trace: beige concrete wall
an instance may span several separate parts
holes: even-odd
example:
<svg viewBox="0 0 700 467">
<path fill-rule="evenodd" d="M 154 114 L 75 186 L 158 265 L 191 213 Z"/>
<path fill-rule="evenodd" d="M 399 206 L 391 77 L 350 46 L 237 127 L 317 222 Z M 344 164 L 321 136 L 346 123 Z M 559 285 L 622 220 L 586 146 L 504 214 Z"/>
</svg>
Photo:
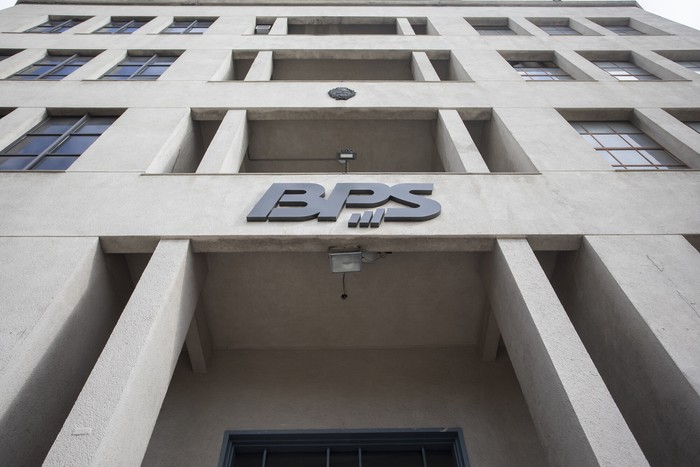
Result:
<svg viewBox="0 0 700 467">
<path fill-rule="evenodd" d="M 185 361 L 180 360 L 142 465 L 215 465 L 218 459 L 224 430 L 394 428 L 440 427 L 462 426 L 471 465 L 489 467 L 509 465 L 542 466 L 546 462 L 508 359 L 503 357 L 492 363 L 481 363 L 474 347 L 459 347 L 447 349 L 290 350 L 276 351 L 215 351 L 209 371 L 206 375 L 193 374 Z"/>
</svg>

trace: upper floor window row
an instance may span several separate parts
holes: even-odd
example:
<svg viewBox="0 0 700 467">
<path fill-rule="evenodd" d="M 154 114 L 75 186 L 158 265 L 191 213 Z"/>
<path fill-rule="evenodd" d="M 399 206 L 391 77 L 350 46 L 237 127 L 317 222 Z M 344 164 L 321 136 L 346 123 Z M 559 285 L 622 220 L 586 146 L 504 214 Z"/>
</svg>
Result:
<svg viewBox="0 0 700 467">
<path fill-rule="evenodd" d="M 464 19 L 481 35 L 533 35 L 531 25 L 534 25 L 551 36 L 605 35 L 605 29 L 608 35 L 612 33 L 622 36 L 657 35 L 667 35 L 667 33 L 638 21 L 630 18 L 589 18 L 577 20 L 570 18 L 557 18 L 553 17 L 537 18 L 527 18 L 527 20 L 516 20 L 506 17 L 470 17 Z"/>
<path fill-rule="evenodd" d="M 214 22 L 217 18 L 191 19 L 182 19 L 176 18 L 168 27 L 161 31 L 162 34 L 203 34 Z M 154 18 L 112 18 L 110 22 L 93 32 L 99 34 L 131 34 L 152 20 Z M 68 30 L 79 24 L 83 23 L 87 18 L 70 18 L 68 19 L 51 19 L 37 26 L 30 28 L 25 32 L 32 33 L 60 33 Z"/>
<path fill-rule="evenodd" d="M 12 75 L 9 79 L 14 80 L 60 80 L 76 70 L 92 59 L 92 57 L 78 54 L 66 55 L 58 55 L 50 54 L 42 59 Z"/>
</svg>

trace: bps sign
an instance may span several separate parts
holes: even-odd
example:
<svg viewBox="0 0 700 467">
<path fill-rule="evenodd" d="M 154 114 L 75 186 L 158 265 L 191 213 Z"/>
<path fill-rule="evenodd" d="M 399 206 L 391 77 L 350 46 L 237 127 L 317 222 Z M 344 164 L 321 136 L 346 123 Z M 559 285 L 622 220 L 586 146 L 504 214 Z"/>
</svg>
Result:
<svg viewBox="0 0 700 467">
<path fill-rule="evenodd" d="M 379 208 L 375 210 L 367 210 L 363 213 L 353 213 L 348 222 L 348 227 L 379 227 L 382 221 L 395 221 L 414 222 L 425 221 L 437 217 L 441 211 L 441 205 L 436 201 L 423 196 L 432 194 L 433 183 L 404 183 L 391 186 L 380 183 L 338 183 L 326 199 L 324 186 L 313 183 L 273 183 L 246 217 L 248 222 L 283 221 L 304 221 L 316 218 L 320 221 L 336 221 L 344 207 L 357 208 L 373 208 L 382 206 L 391 200 L 406 207 Z"/>
</svg>

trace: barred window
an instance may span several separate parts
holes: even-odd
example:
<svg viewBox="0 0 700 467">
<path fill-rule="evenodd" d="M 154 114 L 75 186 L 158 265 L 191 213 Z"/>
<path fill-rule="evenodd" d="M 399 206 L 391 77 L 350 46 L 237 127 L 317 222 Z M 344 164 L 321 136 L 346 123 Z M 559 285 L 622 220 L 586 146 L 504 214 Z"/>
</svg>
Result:
<svg viewBox="0 0 700 467">
<path fill-rule="evenodd" d="M 539 26 L 543 31 L 547 32 L 550 36 L 561 35 L 581 35 L 579 32 L 568 26 L 564 25 L 555 25 L 549 26 L 543 25 Z"/>
<path fill-rule="evenodd" d="M 190 20 L 176 20 L 161 33 L 165 34 L 202 34 L 213 24 L 214 20 L 212 19 L 194 19 Z"/>
<path fill-rule="evenodd" d="M 510 61 L 511 66 L 527 81 L 547 81 L 574 80 L 571 76 L 557 66 L 553 62 L 547 61 Z"/>
<path fill-rule="evenodd" d="M 149 19 L 123 19 L 121 20 L 113 20 L 109 23 L 98 30 L 94 33 L 101 34 L 131 34 L 151 20 Z"/>
<path fill-rule="evenodd" d="M 9 77 L 10 80 L 60 80 L 73 72 L 92 59 L 93 57 L 75 54 L 73 55 L 49 55 Z"/>
<path fill-rule="evenodd" d="M 605 28 L 621 36 L 645 35 L 644 33 L 628 25 L 604 25 Z"/>
<path fill-rule="evenodd" d="M 117 118 L 112 116 L 95 116 L 86 115 L 71 117 L 51 117 L 42 122 L 9 146 L 0 153 L 0 170 L 66 170 Z"/>
<path fill-rule="evenodd" d="M 75 18 L 70 19 L 51 19 L 41 24 L 24 32 L 33 33 L 60 33 L 65 31 L 85 21 L 85 19 Z"/>
<path fill-rule="evenodd" d="M 656 81 L 661 79 L 649 72 L 629 61 L 594 61 L 593 63 L 620 81 Z"/>
<path fill-rule="evenodd" d="M 128 56 L 99 79 L 103 80 L 155 80 L 162 75 L 177 58 L 174 56 L 162 56 L 155 54 L 151 56 Z"/>
<path fill-rule="evenodd" d="M 583 121 L 570 123 L 588 143 L 616 169 L 655 170 L 680 169 L 688 167 L 667 151 L 654 140 L 629 122 Z"/>
</svg>

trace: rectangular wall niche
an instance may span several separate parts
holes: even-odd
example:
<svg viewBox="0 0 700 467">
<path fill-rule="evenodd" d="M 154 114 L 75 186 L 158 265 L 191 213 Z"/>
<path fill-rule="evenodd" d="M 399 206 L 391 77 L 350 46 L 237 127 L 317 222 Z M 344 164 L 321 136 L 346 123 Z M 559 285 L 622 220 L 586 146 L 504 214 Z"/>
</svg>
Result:
<svg viewBox="0 0 700 467">
<path fill-rule="evenodd" d="M 249 141 L 248 152 L 240 172 L 277 173 L 324 173 L 343 172 L 346 168 L 336 160 L 336 153 L 342 149 L 351 149 L 357 153 L 357 158 L 349 163 L 348 172 L 440 172 L 444 171 L 438 155 L 434 139 L 435 119 L 361 119 L 331 119 L 320 117 L 311 119 L 283 120 L 249 120 Z"/>
<path fill-rule="evenodd" d="M 396 19 L 392 17 L 290 17 L 288 20 L 288 34 L 319 35 L 387 35 L 397 34 L 397 28 Z"/>
</svg>

